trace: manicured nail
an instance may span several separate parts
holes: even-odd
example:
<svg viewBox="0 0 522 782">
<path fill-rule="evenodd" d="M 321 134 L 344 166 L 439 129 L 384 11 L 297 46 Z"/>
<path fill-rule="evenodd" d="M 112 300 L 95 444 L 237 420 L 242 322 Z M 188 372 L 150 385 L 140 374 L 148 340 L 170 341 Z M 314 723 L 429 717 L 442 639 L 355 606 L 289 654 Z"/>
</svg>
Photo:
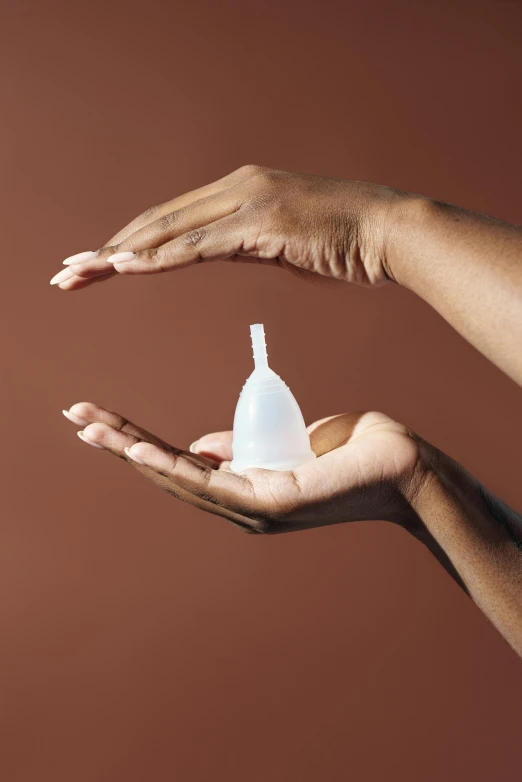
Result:
<svg viewBox="0 0 522 782">
<path fill-rule="evenodd" d="M 81 432 L 77 432 L 77 434 L 82 441 L 96 448 L 100 449 L 104 449 L 104 448 L 101 444 L 93 442 L 86 437 L 85 437 L 83 432 L 79 431 Z"/>
<path fill-rule="evenodd" d="M 67 265 L 89 261 L 97 257 L 100 251 L 85 251 L 66 258 L 63 262 L 64 265 Z"/>
<path fill-rule="evenodd" d="M 124 451 L 129 458 L 137 463 L 141 465 L 145 465 L 146 463 L 136 456 L 134 455 L 130 452 L 130 448 L 126 447 L 125 446 Z"/>
<path fill-rule="evenodd" d="M 50 285 L 53 285 L 64 282 L 74 276 L 74 274 L 71 269 L 65 268 L 56 274 L 50 281 Z"/>
<path fill-rule="evenodd" d="M 200 440 L 196 440 L 190 445 L 189 450 L 189 451 L 193 453 L 197 453 L 195 446 L 196 446 L 199 441 Z"/>
<path fill-rule="evenodd" d="M 89 422 L 74 414 L 66 410 L 62 410 L 63 415 L 69 420 L 75 424 L 82 426 L 87 426 Z"/>
<path fill-rule="evenodd" d="M 117 253 L 107 257 L 107 262 L 112 264 L 117 263 L 122 263 L 131 261 L 136 258 L 136 253 L 128 251 L 129 252 L 123 252 Z"/>
</svg>

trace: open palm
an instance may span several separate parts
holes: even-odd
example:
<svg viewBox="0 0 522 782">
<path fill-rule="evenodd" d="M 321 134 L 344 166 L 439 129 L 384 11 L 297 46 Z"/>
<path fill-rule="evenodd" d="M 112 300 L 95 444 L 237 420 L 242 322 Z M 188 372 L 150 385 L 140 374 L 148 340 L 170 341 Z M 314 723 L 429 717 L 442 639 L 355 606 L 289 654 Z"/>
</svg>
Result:
<svg viewBox="0 0 522 782">
<path fill-rule="evenodd" d="M 91 403 L 79 403 L 63 413 L 73 422 L 84 427 L 80 435 L 82 439 L 129 461 L 140 472 L 169 493 L 202 509 L 225 517 L 247 531 L 261 533 L 279 533 L 356 520 L 372 519 L 399 520 L 422 479 L 419 468 L 418 440 L 406 427 L 379 413 L 350 413 L 323 419 L 309 426 L 311 445 L 318 458 L 292 471 L 280 472 L 252 468 L 239 475 L 230 471 L 232 432 L 223 432 L 207 435 L 192 445 L 190 451 L 183 451 L 168 444 L 119 415 Z"/>
</svg>

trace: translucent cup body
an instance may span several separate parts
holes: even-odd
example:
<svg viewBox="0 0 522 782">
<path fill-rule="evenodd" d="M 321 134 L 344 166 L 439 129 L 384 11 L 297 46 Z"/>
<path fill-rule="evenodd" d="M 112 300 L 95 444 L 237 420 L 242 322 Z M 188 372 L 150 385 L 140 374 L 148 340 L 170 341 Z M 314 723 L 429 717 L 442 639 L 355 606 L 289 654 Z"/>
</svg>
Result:
<svg viewBox="0 0 522 782">
<path fill-rule="evenodd" d="M 314 460 L 316 456 L 311 449 L 309 437 L 301 411 L 291 391 L 281 378 L 267 367 L 255 370 L 244 386 L 239 398 L 234 419 L 231 469 L 238 474 L 249 468 L 261 468 L 279 471 L 291 470 L 306 462 Z"/>
</svg>

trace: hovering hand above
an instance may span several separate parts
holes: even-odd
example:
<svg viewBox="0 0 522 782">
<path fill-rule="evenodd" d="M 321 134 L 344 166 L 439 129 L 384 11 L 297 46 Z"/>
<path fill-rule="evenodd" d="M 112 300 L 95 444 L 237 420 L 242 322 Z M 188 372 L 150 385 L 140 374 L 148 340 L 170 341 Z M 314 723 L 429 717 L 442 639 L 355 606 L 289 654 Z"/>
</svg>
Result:
<svg viewBox="0 0 522 782">
<path fill-rule="evenodd" d="M 384 264 L 388 209 L 400 199 L 393 189 L 382 186 L 317 176 L 276 171 L 258 166 L 244 166 L 221 180 L 147 210 L 119 232 L 101 250 L 74 255 L 66 261 L 67 268 L 52 279 L 64 290 L 74 290 L 117 274 L 148 274 L 170 271 L 197 263 L 215 260 L 254 261 L 276 264 L 306 274 L 316 274 L 362 284 L 379 284 L 387 280 Z"/>
<path fill-rule="evenodd" d="M 67 258 L 63 269 L 50 282 L 64 290 L 76 290 L 118 275 L 155 274 L 213 260 L 270 263 L 311 278 L 321 277 L 373 287 L 391 281 L 404 285 L 425 300 L 478 349 L 522 385 L 522 363 L 520 347 L 522 339 L 522 229 L 432 199 L 380 185 L 273 170 L 257 166 L 245 166 L 217 181 L 146 211 L 115 235 L 103 248 Z"/>
</svg>

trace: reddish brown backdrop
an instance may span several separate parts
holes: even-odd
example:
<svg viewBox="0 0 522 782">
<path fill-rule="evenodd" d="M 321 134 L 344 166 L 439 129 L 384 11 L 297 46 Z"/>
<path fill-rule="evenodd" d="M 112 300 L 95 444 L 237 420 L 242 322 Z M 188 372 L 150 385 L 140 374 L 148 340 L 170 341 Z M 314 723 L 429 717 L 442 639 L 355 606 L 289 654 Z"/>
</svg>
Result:
<svg viewBox="0 0 522 782">
<path fill-rule="evenodd" d="M 0 775 L 8 782 L 132 782 L 144 780 L 412 781 L 519 779 L 522 667 L 512 651 L 428 553 L 400 530 L 375 521 L 273 538 L 252 538 L 155 490 L 123 462 L 84 446 L 59 410 L 86 399 L 119 411 L 180 446 L 230 424 L 238 391 L 250 370 L 249 323 L 265 322 L 273 364 L 295 391 L 307 420 L 352 409 L 377 408 L 395 415 L 462 462 L 506 501 L 521 509 L 520 455 L 522 391 L 461 340 L 433 311 L 402 289 L 370 291 L 313 286 L 269 268 L 217 264 L 160 277 L 118 279 L 69 295 L 47 285 L 65 256 L 98 246 L 141 210 L 251 162 L 396 185 L 514 221 L 520 218 L 520 95 L 522 6 L 513 2 L 453 6 L 436 3 L 319 2 L 64 3 L 52 1 L 3 3 L 2 84 L 3 253 L 2 510 L 0 537 Z"/>
</svg>

